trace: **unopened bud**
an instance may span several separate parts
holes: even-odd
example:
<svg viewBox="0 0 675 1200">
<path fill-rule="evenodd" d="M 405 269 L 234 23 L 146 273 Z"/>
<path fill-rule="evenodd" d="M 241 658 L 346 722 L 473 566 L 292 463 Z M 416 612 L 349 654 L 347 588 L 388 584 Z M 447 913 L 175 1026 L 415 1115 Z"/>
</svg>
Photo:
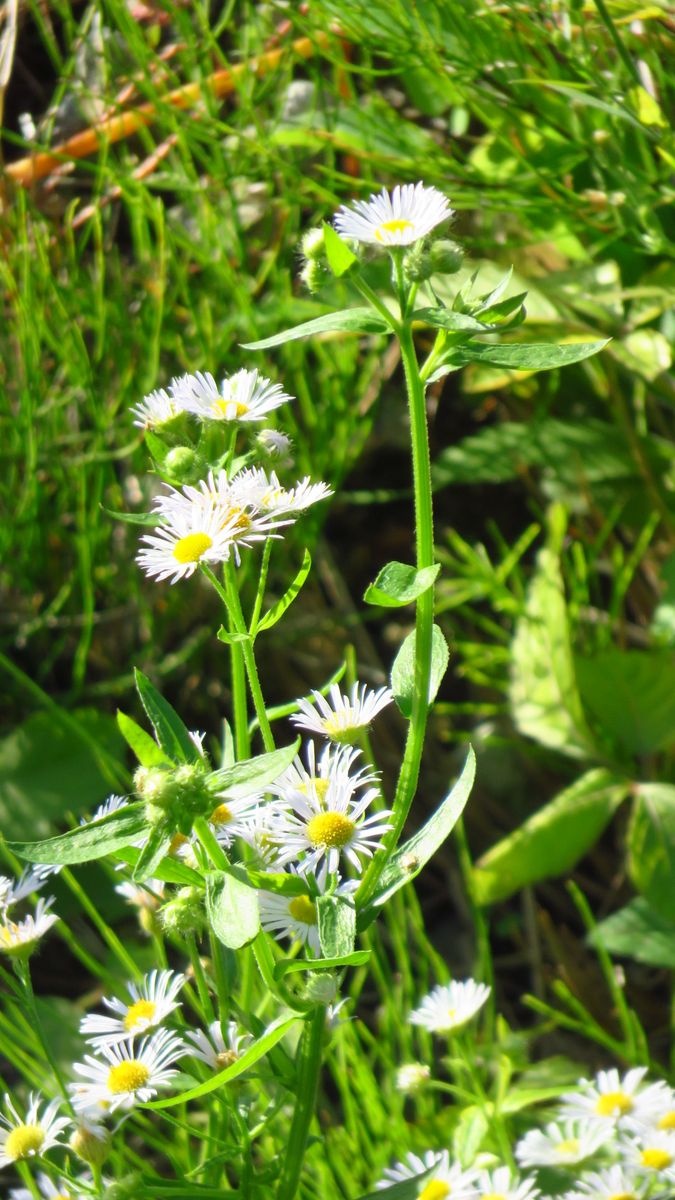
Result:
<svg viewBox="0 0 675 1200">
<path fill-rule="evenodd" d="M 411 1063 L 402 1065 L 396 1073 L 396 1086 L 397 1090 L 408 1093 L 412 1093 L 418 1091 L 426 1082 L 430 1077 L 430 1068 L 420 1063 Z"/>
<path fill-rule="evenodd" d="M 449 239 L 441 239 L 433 243 L 428 251 L 433 274 L 442 274 L 447 275 L 456 273 L 461 267 L 464 256 L 463 248 L 456 242 Z"/>
<path fill-rule="evenodd" d="M 190 447 L 186 446 L 176 446 L 167 454 L 163 464 L 165 472 L 170 476 L 172 481 L 180 485 L 196 483 L 206 475 L 207 464 L 203 457 Z"/>
<path fill-rule="evenodd" d="M 404 254 L 402 262 L 405 277 L 411 282 L 419 283 L 428 280 L 433 272 L 429 253 L 424 247 L 424 243 L 420 241 L 414 245 Z"/>
<path fill-rule="evenodd" d="M 111 1144 L 111 1137 L 109 1132 L 101 1126 L 81 1123 L 71 1136 L 69 1144 L 74 1153 L 84 1162 L 96 1168 L 100 1168 L 108 1158 Z"/>
<path fill-rule="evenodd" d="M 311 261 L 318 262 L 325 258 L 325 243 L 324 232 L 321 227 L 313 227 L 304 234 L 301 244 L 301 250 L 304 258 Z"/>
<path fill-rule="evenodd" d="M 328 1006 L 333 1004 L 336 998 L 338 989 L 336 976 L 325 972 L 313 974 L 308 982 L 305 990 L 306 998 L 315 1003 Z"/>
<path fill-rule="evenodd" d="M 138 1196 L 143 1193 L 141 1173 L 135 1172 L 112 1184 L 106 1188 L 106 1200 L 137 1200 Z"/>
<path fill-rule="evenodd" d="M 292 442 L 290 438 L 282 432 L 274 429 L 264 429 L 259 434 L 256 440 L 259 447 L 262 452 L 283 465 L 292 465 L 292 458 L 291 454 Z"/>
<path fill-rule="evenodd" d="M 321 263 L 311 259 L 307 259 L 300 274 L 300 278 L 310 293 L 315 293 L 322 288 L 326 280 L 326 273 L 325 269 Z"/>
<path fill-rule="evenodd" d="M 183 887 L 174 898 L 162 907 L 159 914 L 162 925 L 167 933 L 174 934 L 183 938 L 198 935 L 203 931 L 206 923 L 203 892 L 198 888 L 192 887 Z"/>
</svg>

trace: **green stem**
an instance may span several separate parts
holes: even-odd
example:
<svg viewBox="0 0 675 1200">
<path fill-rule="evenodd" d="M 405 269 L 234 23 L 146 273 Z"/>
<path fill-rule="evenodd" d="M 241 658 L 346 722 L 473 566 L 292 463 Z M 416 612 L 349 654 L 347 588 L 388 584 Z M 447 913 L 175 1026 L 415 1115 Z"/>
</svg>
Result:
<svg viewBox="0 0 675 1200">
<path fill-rule="evenodd" d="M 23 987 L 24 995 L 33 1025 L 34 1030 L 61 1094 L 72 1117 L 75 1118 L 75 1114 L 67 1087 L 57 1063 L 52 1053 L 44 1032 L 37 1008 L 29 963 L 18 960 L 16 966 L 19 979 Z"/>
<path fill-rule="evenodd" d="M 318 1087 L 325 1016 L 324 1008 L 317 1008 L 314 1014 L 308 1018 L 300 1040 L 297 1059 L 296 1102 L 288 1138 L 285 1158 L 277 1191 L 277 1200 L 292 1200 L 296 1196 L 312 1119 L 315 1110 Z"/>
</svg>

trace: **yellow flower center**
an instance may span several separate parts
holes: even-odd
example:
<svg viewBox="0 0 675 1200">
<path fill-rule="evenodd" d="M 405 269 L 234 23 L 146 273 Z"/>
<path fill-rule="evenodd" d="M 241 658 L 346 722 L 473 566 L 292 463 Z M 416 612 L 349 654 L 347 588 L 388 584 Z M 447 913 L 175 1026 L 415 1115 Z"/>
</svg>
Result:
<svg viewBox="0 0 675 1200">
<path fill-rule="evenodd" d="M 563 1156 L 570 1155 L 577 1155 L 579 1152 L 579 1140 L 576 1138 L 571 1138 L 562 1141 L 555 1146 L 555 1149 L 557 1153 Z"/>
<path fill-rule="evenodd" d="M 218 826 L 228 824 L 232 819 L 232 811 L 224 804 L 220 804 L 212 812 L 209 819 L 211 824 Z"/>
<path fill-rule="evenodd" d="M 480 1200 L 507 1200 L 506 1196 L 502 1193 L 484 1193 Z"/>
<path fill-rule="evenodd" d="M 658 1122 L 658 1128 L 661 1130 L 675 1130 L 675 1109 L 665 1114 Z"/>
<path fill-rule="evenodd" d="M 213 543 L 212 539 L 208 534 L 201 532 L 195 532 L 178 539 L 173 549 L 173 556 L 181 564 L 196 562 L 209 550 Z"/>
<path fill-rule="evenodd" d="M 598 1115 L 606 1117 L 616 1116 L 614 1115 L 622 1116 L 631 1111 L 634 1107 L 632 1098 L 622 1091 L 610 1092 L 600 1096 L 596 1104 L 595 1110 Z"/>
<path fill-rule="evenodd" d="M 133 1059 L 124 1061 L 111 1068 L 108 1077 L 108 1089 L 111 1093 L 116 1094 L 135 1092 L 146 1084 L 150 1076 L 150 1070 L 145 1064 Z"/>
<path fill-rule="evenodd" d="M 301 783 L 298 789 L 302 794 L 307 796 L 313 794 L 318 800 L 323 807 L 324 805 L 331 781 L 325 778 L 313 777 L 306 783 Z"/>
<path fill-rule="evenodd" d="M 224 1069 L 234 1064 L 237 1060 L 238 1056 L 236 1052 L 230 1048 L 216 1055 L 216 1062 L 221 1069 Z"/>
<path fill-rule="evenodd" d="M 293 898 L 290 902 L 288 908 L 289 913 L 292 918 L 302 924 L 313 925 L 317 925 L 317 913 L 316 906 L 309 896 L 305 894 Z"/>
<path fill-rule="evenodd" d="M 249 406 L 231 398 L 220 397 L 213 402 L 213 410 L 215 415 L 227 419 L 237 419 L 246 414 L 249 410 Z"/>
<path fill-rule="evenodd" d="M 642 1166 L 658 1171 L 660 1171 L 670 1166 L 673 1162 L 673 1155 L 668 1151 L 662 1148 L 647 1148 L 641 1152 L 640 1158 Z"/>
<path fill-rule="evenodd" d="M 633 1192 L 629 1193 L 625 1192 L 613 1194 L 607 1197 L 607 1200 L 637 1200 L 636 1194 Z"/>
<path fill-rule="evenodd" d="M 419 1200 L 446 1200 L 450 1195 L 450 1186 L 445 1182 L 438 1180 L 431 1180 L 423 1189 L 419 1195 Z"/>
<path fill-rule="evenodd" d="M 319 814 L 311 819 L 307 826 L 307 836 L 312 845 L 316 847 L 323 847 L 342 848 L 350 841 L 355 829 L 355 823 L 349 818 L 342 814 L 335 812 L 328 812 Z"/>
<path fill-rule="evenodd" d="M 236 506 L 230 506 L 227 516 L 221 527 L 223 529 L 227 529 L 227 532 L 235 536 L 246 532 L 251 526 L 251 519 L 245 511 Z"/>
<path fill-rule="evenodd" d="M 139 1027 L 144 1027 L 147 1023 L 152 1021 L 155 1015 L 157 1006 L 154 1002 L 147 999 L 140 999 L 129 1007 L 123 1022 L 126 1030 L 130 1032 Z"/>
<path fill-rule="evenodd" d="M 400 218 L 393 218 L 380 224 L 375 231 L 375 236 L 380 243 L 388 240 L 385 235 L 402 233 L 414 227 L 412 222 L 406 219 Z"/>
<path fill-rule="evenodd" d="M 17 1127 L 10 1132 L 5 1143 L 5 1154 L 12 1161 L 20 1160 L 38 1154 L 45 1139 L 45 1133 L 41 1126 L 32 1124 L 25 1124 Z"/>
<path fill-rule="evenodd" d="M 188 842 L 188 838 L 182 833 L 176 833 L 172 838 L 170 843 L 168 853 L 173 856 L 180 848 Z"/>
</svg>

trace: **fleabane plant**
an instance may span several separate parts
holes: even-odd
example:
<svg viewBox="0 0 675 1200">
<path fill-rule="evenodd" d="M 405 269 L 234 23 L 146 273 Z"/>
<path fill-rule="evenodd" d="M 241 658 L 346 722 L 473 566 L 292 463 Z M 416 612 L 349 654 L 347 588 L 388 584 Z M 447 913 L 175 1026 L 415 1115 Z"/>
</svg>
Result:
<svg viewBox="0 0 675 1200">
<path fill-rule="evenodd" d="M 111 1178 L 130 1165 L 123 1150 L 130 1133 L 150 1137 L 150 1152 L 129 1193 L 159 1196 L 174 1158 L 158 1130 L 164 1111 L 181 1106 L 176 1125 L 187 1148 L 182 1181 L 198 1194 L 293 1200 L 302 1184 L 325 1051 L 345 1000 L 338 999 L 351 967 L 367 968 L 373 949 L 362 938 L 390 898 L 412 880 L 450 834 L 470 794 L 474 771 L 473 753 L 435 814 L 402 845 L 402 833 L 417 792 L 428 716 L 450 656 L 443 631 L 434 621 L 434 587 L 437 575 L 425 392 L 428 383 L 472 361 L 532 370 L 560 366 L 593 354 L 603 343 L 535 346 L 498 337 L 521 325 L 523 296 L 505 297 L 509 277 L 486 296 L 459 289 L 451 306 L 438 303 L 433 278 L 458 270 L 462 250 L 445 236 L 453 211 L 445 194 L 418 181 L 344 205 L 332 222 L 304 237 L 305 278 L 315 290 L 331 275 L 357 303 L 246 347 L 251 352 L 330 330 L 381 335 L 399 342 L 410 424 L 415 562 L 383 564 L 364 601 L 382 609 L 415 606 L 415 626 L 396 655 L 389 682 L 372 688 L 352 678 L 345 692 L 337 677 L 282 710 L 269 711 L 258 669 L 258 643 L 294 602 L 312 567 L 308 549 L 294 569 L 285 536 L 312 508 L 330 501 L 330 481 L 292 477 L 292 444 L 273 422 L 292 396 L 252 365 L 224 375 L 211 363 L 148 394 L 131 411 L 164 484 L 150 512 L 126 516 L 143 527 L 136 558 L 151 587 L 196 588 L 210 586 L 222 604 L 223 622 L 216 634 L 229 653 L 231 706 L 218 752 L 202 732 L 193 732 L 145 674 L 135 672 L 145 725 L 120 712 L 119 727 L 138 763 L 128 786 L 78 828 L 38 843 L 13 843 L 12 852 L 37 867 L 17 885 L 0 885 L 0 943 L 32 1014 L 42 1056 L 53 1068 L 53 1096 L 44 1110 L 33 1096 L 24 1122 L 9 1098 L 4 1161 L 20 1161 L 23 1171 L 64 1139 L 86 1169 L 75 1177 L 73 1162 L 49 1164 L 55 1187 L 65 1170 L 69 1188 L 78 1194 L 107 1196 Z M 124 975 L 111 989 L 108 968 L 101 969 L 103 1011 L 84 1014 L 80 1029 L 84 1052 L 67 1070 L 57 1063 L 36 1014 L 29 958 L 57 919 L 50 900 L 39 899 L 31 915 L 15 920 L 11 906 L 41 890 L 51 870 L 75 887 L 71 866 L 106 859 L 124 899 L 135 908 L 156 964 L 142 967 L 91 904 L 87 909 Z M 397 1196 L 506 1195 L 527 1200 L 537 1192 L 517 1182 L 512 1162 L 460 1167 L 444 1152 L 407 1156 L 377 1187 L 397 1186 Z M 436 988 L 410 1019 L 434 1034 L 449 1034 L 478 1018 L 491 992 L 484 984 L 471 981 Z M 397 777 L 390 794 L 372 758 L 367 733 L 394 701 L 407 727 Z M 271 553 L 284 560 L 288 588 L 274 604 L 266 598 Z M 383 294 L 374 286 L 373 259 L 388 258 L 390 283 Z M 436 333 L 429 354 L 420 362 L 415 344 L 417 328 Z M 242 583 L 244 561 L 258 573 L 253 595 Z M 251 1089 L 246 1074 L 256 1063 L 261 1083 Z M 414 1078 L 422 1085 L 429 1069 L 412 1063 Z"/>
</svg>

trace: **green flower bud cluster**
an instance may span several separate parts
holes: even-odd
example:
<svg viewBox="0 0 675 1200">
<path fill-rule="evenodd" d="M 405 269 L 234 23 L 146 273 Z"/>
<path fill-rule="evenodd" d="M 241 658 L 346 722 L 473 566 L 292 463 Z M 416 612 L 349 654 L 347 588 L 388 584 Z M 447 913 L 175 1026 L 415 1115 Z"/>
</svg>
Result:
<svg viewBox="0 0 675 1200">
<path fill-rule="evenodd" d="M 204 906 L 204 895 L 200 888 L 187 886 L 180 889 L 173 898 L 160 909 L 159 915 L 162 926 L 167 933 L 182 937 L 199 936 L 203 931 L 206 925 L 206 916 Z"/>
<path fill-rule="evenodd" d="M 460 245 L 451 239 L 440 239 L 427 246 L 423 241 L 416 242 L 406 253 L 403 258 L 403 268 L 406 278 L 411 282 L 425 282 L 434 275 L 447 275 L 456 273 L 460 269 L 463 259 L 463 251 Z"/>
<path fill-rule="evenodd" d="M 208 772 L 203 764 L 195 763 L 166 768 L 162 767 L 139 767 L 134 776 L 134 788 L 146 806 L 146 817 L 151 825 L 165 823 L 168 828 L 180 830 L 184 834 L 189 835 L 195 817 L 208 814 L 213 809 L 213 798 L 206 786 Z"/>
<path fill-rule="evenodd" d="M 100 1168 L 108 1158 L 111 1146 L 111 1137 L 108 1131 L 98 1127 L 94 1128 L 82 1123 L 74 1132 L 70 1138 L 69 1144 L 74 1153 L 84 1162 L 96 1168 Z"/>
<path fill-rule="evenodd" d="M 179 445 L 170 450 L 164 459 L 163 468 L 171 483 L 178 486 L 195 484 L 206 475 L 208 465 L 203 457 L 191 447 L 184 445 Z"/>
</svg>

